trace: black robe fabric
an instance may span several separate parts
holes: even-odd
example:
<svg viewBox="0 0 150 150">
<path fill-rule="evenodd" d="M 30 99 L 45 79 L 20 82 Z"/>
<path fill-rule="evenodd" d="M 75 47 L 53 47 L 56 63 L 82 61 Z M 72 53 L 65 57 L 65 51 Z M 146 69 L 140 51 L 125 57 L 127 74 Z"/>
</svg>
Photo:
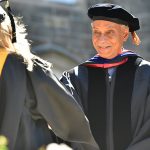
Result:
<svg viewBox="0 0 150 150">
<path fill-rule="evenodd" d="M 150 150 L 150 63 L 140 58 L 134 57 L 129 57 L 126 63 L 117 67 L 115 72 L 112 77 L 111 82 L 109 80 L 108 69 L 100 68 L 88 67 L 82 64 L 68 71 L 64 72 L 60 80 L 63 82 L 70 91 L 75 98 L 80 98 L 78 102 L 81 106 L 88 117 L 93 135 L 101 150 Z M 83 150 L 76 143 L 77 150 Z"/>
<path fill-rule="evenodd" d="M 0 110 L 0 134 L 4 135 L 8 138 L 9 142 L 9 150 L 37 150 L 42 146 L 47 144 L 53 142 L 59 143 L 61 139 L 65 141 L 69 141 L 83 143 L 88 144 L 95 147 L 97 146 L 94 140 L 89 127 L 88 121 L 85 116 L 81 108 L 64 86 L 60 82 L 54 75 L 51 70 L 47 71 L 35 63 L 33 71 L 31 72 L 26 69 L 26 65 L 23 63 L 23 59 L 19 56 L 14 54 L 9 54 L 4 65 L 0 79 L 0 103 L 1 101 Z M 48 124 L 51 126 L 52 130 L 48 130 Z"/>
</svg>

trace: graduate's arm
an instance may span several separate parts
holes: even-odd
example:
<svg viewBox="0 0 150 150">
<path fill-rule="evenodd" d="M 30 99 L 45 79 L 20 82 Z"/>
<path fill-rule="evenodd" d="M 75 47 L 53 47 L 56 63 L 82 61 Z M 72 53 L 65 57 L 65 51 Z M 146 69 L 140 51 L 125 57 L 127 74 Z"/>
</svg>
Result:
<svg viewBox="0 0 150 150">
<path fill-rule="evenodd" d="M 30 76 L 36 97 L 37 103 L 37 108 L 39 112 L 46 120 L 51 127 L 55 134 L 59 137 L 67 141 L 81 142 L 96 145 L 91 134 L 88 121 L 81 108 L 78 104 L 74 99 L 70 93 L 55 76 L 50 70 L 47 74 L 40 67 L 36 67 L 34 71 L 30 73 Z"/>
</svg>

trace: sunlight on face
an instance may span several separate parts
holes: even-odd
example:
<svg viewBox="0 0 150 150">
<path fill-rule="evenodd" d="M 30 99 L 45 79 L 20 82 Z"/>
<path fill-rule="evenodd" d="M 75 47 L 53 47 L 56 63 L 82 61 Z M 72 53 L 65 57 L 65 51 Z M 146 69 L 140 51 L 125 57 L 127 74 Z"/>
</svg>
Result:
<svg viewBox="0 0 150 150">
<path fill-rule="evenodd" d="M 129 29 L 123 25 L 118 24 L 113 22 L 101 20 L 96 20 L 92 22 L 92 39 L 93 45 L 96 50 L 101 57 L 109 59 L 116 57 L 119 53 L 120 55 L 123 45 L 123 43 L 127 40 L 129 33 Z"/>
</svg>

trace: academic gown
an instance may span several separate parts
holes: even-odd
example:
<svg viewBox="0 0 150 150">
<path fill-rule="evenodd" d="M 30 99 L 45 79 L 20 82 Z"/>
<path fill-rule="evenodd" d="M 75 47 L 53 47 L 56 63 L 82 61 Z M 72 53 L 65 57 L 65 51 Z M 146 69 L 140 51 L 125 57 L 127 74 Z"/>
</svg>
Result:
<svg viewBox="0 0 150 150">
<path fill-rule="evenodd" d="M 60 80 L 65 84 L 72 94 L 76 99 L 80 98 L 78 102 L 83 109 L 89 120 L 91 128 L 93 135 L 101 150 L 150 150 L 150 63 L 136 56 L 136 57 L 130 56 L 132 57 L 128 57 L 128 61 L 125 63 L 116 67 L 116 72 L 112 75 L 111 82 L 109 81 L 108 68 L 98 68 L 88 66 L 84 63 L 68 71 L 64 72 Z M 76 143 L 77 150 L 81 150 Z"/>
<path fill-rule="evenodd" d="M 60 82 L 54 75 L 51 70 L 47 70 L 40 67 L 38 63 L 34 63 L 34 67 L 32 72 L 28 71 L 23 61 L 22 57 L 15 54 L 9 54 L 5 62 L 0 79 L 0 134 L 6 136 L 9 142 L 9 150 L 36 150 L 40 147 L 49 143 L 54 142 L 58 143 L 58 137 L 65 141 L 71 141 L 75 142 L 84 143 L 95 146 L 96 145 L 91 133 L 88 122 L 81 108 L 64 86 Z M 53 130 L 48 129 L 48 123 Z"/>
</svg>

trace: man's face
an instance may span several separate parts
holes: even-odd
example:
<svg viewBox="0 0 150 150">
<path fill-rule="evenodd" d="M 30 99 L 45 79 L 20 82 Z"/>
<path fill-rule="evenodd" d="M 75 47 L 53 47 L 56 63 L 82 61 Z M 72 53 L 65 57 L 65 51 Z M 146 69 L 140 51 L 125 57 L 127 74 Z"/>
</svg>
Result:
<svg viewBox="0 0 150 150">
<path fill-rule="evenodd" d="M 92 36 L 92 40 L 94 47 L 100 56 L 104 58 L 110 59 L 115 57 L 119 54 L 120 54 L 122 49 L 123 43 L 127 40 L 129 33 L 128 27 L 126 27 L 123 25 L 118 24 L 113 22 L 101 20 L 96 20 L 92 22 L 92 32 L 93 32 Z"/>
</svg>

